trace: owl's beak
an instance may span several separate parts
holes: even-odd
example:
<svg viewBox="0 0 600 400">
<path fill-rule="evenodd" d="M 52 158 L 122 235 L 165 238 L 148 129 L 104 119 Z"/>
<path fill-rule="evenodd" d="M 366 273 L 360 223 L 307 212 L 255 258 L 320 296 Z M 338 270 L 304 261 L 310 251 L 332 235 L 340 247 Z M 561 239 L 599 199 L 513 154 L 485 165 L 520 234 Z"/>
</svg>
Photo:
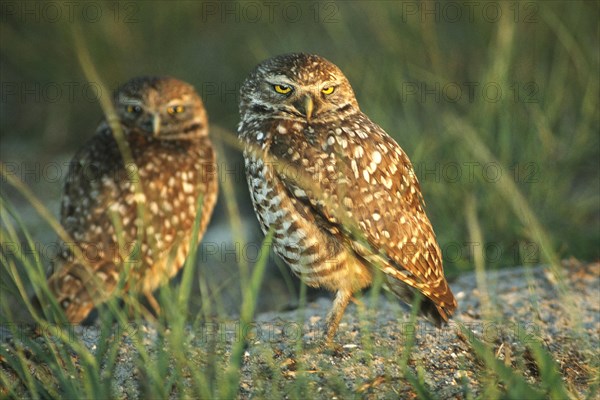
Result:
<svg viewBox="0 0 600 400">
<path fill-rule="evenodd" d="M 150 114 L 142 124 L 143 129 L 147 131 L 148 133 L 152 133 L 153 136 L 158 136 L 159 132 L 160 132 L 161 122 L 160 116 L 157 114 Z"/>
<path fill-rule="evenodd" d="M 294 105 L 297 110 L 305 115 L 308 122 L 309 121 L 310 122 L 314 108 L 314 103 L 312 98 L 310 95 L 306 94 L 294 104 Z"/>
</svg>

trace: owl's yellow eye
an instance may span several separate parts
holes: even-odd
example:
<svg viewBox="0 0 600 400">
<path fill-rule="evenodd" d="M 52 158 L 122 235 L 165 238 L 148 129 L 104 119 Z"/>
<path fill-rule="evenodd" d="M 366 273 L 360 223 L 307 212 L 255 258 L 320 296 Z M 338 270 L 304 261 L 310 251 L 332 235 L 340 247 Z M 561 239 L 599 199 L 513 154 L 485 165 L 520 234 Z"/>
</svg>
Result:
<svg viewBox="0 0 600 400">
<path fill-rule="evenodd" d="M 333 93 L 335 89 L 335 87 L 333 86 L 328 86 L 330 87 L 325 87 L 322 89 L 322 93 L 326 95 L 329 95 Z"/>
<path fill-rule="evenodd" d="M 185 111 L 185 107 L 180 105 L 176 105 L 178 106 L 174 106 L 168 107 L 167 112 L 171 115 L 182 113 Z"/>
<path fill-rule="evenodd" d="M 128 113 L 137 114 L 141 113 L 142 110 L 140 106 L 138 105 L 128 105 L 127 107 L 127 111 Z"/>
<path fill-rule="evenodd" d="M 278 93 L 283 94 L 287 94 L 291 92 L 292 88 L 288 86 L 282 85 L 274 85 L 274 90 Z"/>
</svg>

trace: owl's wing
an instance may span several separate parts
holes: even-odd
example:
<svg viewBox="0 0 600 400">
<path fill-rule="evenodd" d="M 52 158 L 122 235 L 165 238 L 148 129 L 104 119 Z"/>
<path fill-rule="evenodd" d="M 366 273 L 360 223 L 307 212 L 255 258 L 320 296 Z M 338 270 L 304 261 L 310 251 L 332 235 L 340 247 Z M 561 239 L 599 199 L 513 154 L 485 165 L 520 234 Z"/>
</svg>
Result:
<svg viewBox="0 0 600 400">
<path fill-rule="evenodd" d="M 96 133 L 76 154 L 70 162 L 65 182 L 60 213 L 61 222 L 71 241 L 61 243 L 61 252 L 53 263 L 53 270 L 49 279 L 49 286 L 55 294 L 59 303 L 64 307 L 70 321 L 81 321 L 94 306 L 94 301 L 100 301 L 106 293 L 112 291 L 118 280 L 118 272 L 114 267 L 114 257 L 107 256 L 112 251 L 116 253 L 116 249 L 111 247 L 114 228 L 107 213 L 108 207 L 120 197 L 117 193 L 120 189 L 115 183 L 116 176 L 122 168 L 122 159 L 110 131 L 101 125 Z M 100 272 L 103 277 L 101 285 L 91 283 Z M 76 258 L 78 252 L 83 259 Z"/>
<path fill-rule="evenodd" d="M 364 115 L 361 123 L 330 130 L 328 136 L 319 140 L 314 140 L 287 135 L 274 136 L 270 149 L 272 156 L 281 162 L 278 174 L 291 196 L 309 206 L 329 224 L 322 226 L 333 234 L 341 231 L 356 254 L 372 265 L 378 266 L 386 275 L 396 278 L 392 285 L 401 282 L 418 290 L 434 302 L 442 319 L 446 320 L 456 307 L 456 303 L 443 274 L 441 255 L 431 224 L 424 211 L 420 186 L 409 159 L 397 143 Z M 405 298 L 403 286 L 390 288 L 401 297 Z M 368 126 L 367 132 L 360 130 L 357 126 Z"/>
<path fill-rule="evenodd" d="M 61 206 L 61 223 L 67 232 L 72 236 L 79 236 L 89 229 L 90 222 L 105 218 L 103 214 L 112 199 L 120 198 L 116 193 L 119 189 L 115 183 L 117 176 L 123 168 L 122 158 L 110 131 L 101 125 L 95 135 L 75 154 L 70 163 L 65 182 Z M 71 237 L 76 240 L 84 240 L 85 238 L 79 239 Z"/>
</svg>

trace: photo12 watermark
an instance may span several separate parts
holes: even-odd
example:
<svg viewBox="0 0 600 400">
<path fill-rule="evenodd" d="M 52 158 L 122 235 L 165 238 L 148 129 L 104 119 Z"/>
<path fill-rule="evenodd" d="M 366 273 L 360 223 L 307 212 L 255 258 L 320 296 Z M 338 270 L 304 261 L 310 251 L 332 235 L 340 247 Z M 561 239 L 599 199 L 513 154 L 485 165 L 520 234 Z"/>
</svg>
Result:
<svg viewBox="0 0 600 400">
<path fill-rule="evenodd" d="M 398 5 L 401 10 L 403 23 L 407 23 L 415 21 L 422 23 L 428 22 L 443 23 L 476 23 L 481 22 L 490 23 L 498 23 L 502 18 L 506 18 L 515 23 L 537 23 L 539 20 L 539 6 L 536 2 L 528 1 L 451 1 L 434 0 L 436 1 L 400 1 Z"/>
<path fill-rule="evenodd" d="M 421 182 L 431 182 L 449 184 L 470 184 L 476 182 L 481 182 L 489 184 L 493 184 L 499 182 L 503 177 L 511 179 L 516 183 L 538 183 L 542 181 L 542 167 L 539 163 L 531 161 L 525 161 L 506 166 L 498 162 L 461 161 L 437 162 L 420 161 L 413 164 L 415 173 Z"/>
<path fill-rule="evenodd" d="M 141 265 L 144 251 L 140 251 L 141 245 L 135 240 L 124 240 L 104 243 L 83 241 L 16 242 L 7 240 L 0 243 L 0 252 L 5 259 L 39 258 L 44 264 L 52 265 L 77 261 L 91 265 L 108 260 L 117 264 Z M 522 265 L 539 265 L 542 261 L 541 246 L 535 242 L 527 240 L 514 241 L 509 243 L 492 241 L 480 242 L 463 240 L 440 243 L 444 263 L 455 263 L 463 261 L 473 264 L 476 253 L 482 253 L 487 265 L 493 265 L 503 260 Z M 270 263 L 276 262 L 279 252 L 287 255 L 301 254 L 305 247 L 300 238 L 296 241 L 291 237 L 286 241 L 285 248 L 269 243 L 263 243 L 261 239 L 244 242 L 225 240 L 220 241 L 204 240 L 200 243 L 196 255 L 196 262 L 201 264 L 214 263 L 233 265 L 243 263 L 255 264 L 266 257 Z M 340 250 L 338 243 L 332 242 L 310 246 L 315 252 L 322 255 L 322 263 L 338 264 Z M 403 260 L 411 260 L 415 255 L 426 257 L 427 243 L 416 241 L 404 243 L 399 254 Z M 437 257 L 437 253 L 431 255 L 431 258 Z M 392 266 L 397 262 L 392 260 Z M 386 262 L 382 257 L 381 262 Z"/>
<path fill-rule="evenodd" d="M 61 162 L 41 162 L 10 161 L 0 163 L 1 178 L 0 182 L 4 182 L 4 176 L 9 175 L 17 178 L 26 183 L 38 183 L 43 182 L 60 184 L 65 182 L 70 170 L 75 169 L 80 180 L 92 183 L 109 180 L 114 181 L 125 181 L 133 183 L 145 181 L 140 177 L 138 165 L 133 162 L 125 163 L 122 168 L 109 168 L 98 162 L 81 163 L 77 161 Z M 240 171 L 241 166 L 223 164 L 222 169 L 210 162 L 198 163 L 197 182 L 202 182 L 209 178 L 222 172 L 225 177 L 242 176 L 244 171 Z"/>
<path fill-rule="evenodd" d="M 501 261 L 511 261 L 515 265 L 539 265 L 542 261 L 542 254 L 540 245 L 535 242 L 527 240 L 522 240 L 509 243 L 491 241 L 487 242 L 465 241 L 455 241 L 441 244 L 441 248 L 443 255 L 443 259 L 445 263 L 456 263 L 460 261 L 465 261 L 473 265 L 476 253 L 482 253 L 484 261 L 486 265 L 494 265 Z"/>
<path fill-rule="evenodd" d="M 476 182 L 487 184 L 496 184 L 502 179 L 509 179 L 519 184 L 536 184 L 543 181 L 546 168 L 552 167 L 531 161 L 519 162 L 506 166 L 499 162 L 459 161 L 438 162 L 420 161 L 405 167 L 412 167 L 420 183 L 439 183 L 449 185 L 469 185 Z M 8 161 L 0 164 L 2 175 L 1 182 L 5 181 L 4 176 L 9 175 L 15 177 L 28 184 L 36 184 L 42 182 L 54 184 L 61 186 L 66 181 L 69 171 L 74 165 L 77 169 L 79 179 L 93 183 L 108 179 L 115 181 L 144 182 L 138 172 L 138 166 L 132 162 L 124 164 L 123 168 L 107 170 L 97 163 L 89 163 L 82 165 L 73 161 L 66 162 Z M 217 165 L 210 163 L 203 163 L 199 169 L 200 173 L 197 176 L 199 183 L 216 174 L 220 182 L 230 182 L 237 185 L 243 185 L 246 181 L 246 169 L 243 161 L 235 162 L 220 161 Z M 293 165 L 277 161 L 264 163 L 290 179 L 309 186 L 312 178 Z M 315 167 L 310 174 L 314 177 L 326 176 L 334 183 L 336 178 L 345 182 L 344 176 L 330 177 L 330 170 Z"/>
<path fill-rule="evenodd" d="M 81 102 L 98 103 L 103 93 L 101 86 L 95 82 L 79 82 L 75 81 L 47 82 L 25 81 L 2 81 L 0 84 L 0 102 L 5 104 L 9 103 L 24 104 L 47 103 L 55 103 L 64 102 L 73 104 Z"/>
<path fill-rule="evenodd" d="M 140 2 L 130 1 L 76 1 L 72 0 L 60 1 L 27 1 L 0 1 L 0 19 L 4 22 L 11 20 L 22 23 L 48 24 L 61 23 L 91 23 L 110 22 L 131 24 L 140 22 Z"/>
<path fill-rule="evenodd" d="M 285 343 L 292 344 L 307 340 L 318 340 L 322 337 L 325 318 L 311 322 L 303 323 L 278 317 L 268 321 L 250 321 L 245 323 L 238 319 L 223 319 L 203 322 L 195 325 L 190 333 L 194 335 L 194 341 L 200 345 L 208 345 L 212 343 Z M 522 344 L 538 342 L 542 339 L 540 327 L 533 323 L 482 321 L 467 322 L 451 321 L 448 328 L 440 329 L 428 322 L 420 319 L 414 322 L 404 320 L 399 316 L 398 321 L 394 322 L 394 340 L 403 343 L 416 337 L 419 342 L 433 339 L 451 341 L 455 340 L 457 332 L 466 332 L 466 340 L 479 340 L 493 344 L 499 337 L 510 337 Z M 4 343 L 8 340 L 23 340 L 34 335 L 56 343 L 71 343 L 77 340 L 83 340 L 87 343 L 93 343 L 100 339 L 102 334 L 99 328 L 94 325 L 43 323 L 10 323 L 0 324 L 0 343 Z M 140 325 L 135 322 L 113 324 L 111 334 L 115 336 L 128 336 L 135 340 L 140 332 Z M 369 335 L 369 330 L 361 333 Z"/>
<path fill-rule="evenodd" d="M 460 104 L 487 103 L 496 103 L 506 100 L 516 103 L 539 103 L 539 87 L 537 83 L 533 81 L 522 82 L 518 81 L 509 82 L 506 84 L 492 81 L 486 82 L 475 81 L 453 82 L 438 82 L 406 81 L 401 84 L 400 97 L 402 103 L 406 103 L 411 102 L 419 104 L 444 103 Z"/>
<path fill-rule="evenodd" d="M 201 6 L 200 22 L 205 23 L 217 22 L 222 23 L 248 23 L 252 24 L 267 23 L 285 23 L 290 24 L 303 22 L 322 23 L 339 23 L 341 19 L 339 4 L 333 1 L 270 1 L 202 1 Z"/>
</svg>

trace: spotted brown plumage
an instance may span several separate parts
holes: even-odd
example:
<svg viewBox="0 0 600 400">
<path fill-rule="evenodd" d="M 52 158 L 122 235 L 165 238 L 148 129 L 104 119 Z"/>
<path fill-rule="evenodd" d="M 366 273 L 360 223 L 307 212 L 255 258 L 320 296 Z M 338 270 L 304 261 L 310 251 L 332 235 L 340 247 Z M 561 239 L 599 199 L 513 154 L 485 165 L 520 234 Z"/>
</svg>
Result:
<svg viewBox="0 0 600 400">
<path fill-rule="evenodd" d="M 124 279 L 124 289 L 143 293 L 153 302 L 152 291 L 175 275 L 183 265 L 189 250 L 193 227 L 197 214 L 201 212 L 198 237 L 193 239 L 193 246 L 199 242 L 207 226 L 215 204 L 218 192 L 215 155 L 208 133 L 208 121 L 202 101 L 190 84 L 168 77 L 143 77 L 131 79 L 114 93 L 114 104 L 119 124 L 131 153 L 133 164 L 125 162 L 110 126 L 105 119 L 101 122 L 95 134 L 76 154 L 70 164 L 61 205 L 61 223 L 73 241 L 62 244 L 62 251 L 55 263 L 55 271 L 49 278 L 49 285 L 70 322 L 77 323 L 85 319 L 93 308 L 112 296 L 120 279 Z"/>
<path fill-rule="evenodd" d="M 410 160 L 398 144 L 381 128 L 361 112 L 347 78 L 335 65 L 319 56 L 304 54 L 287 54 L 270 59 L 257 66 L 241 87 L 239 136 L 246 146 L 244 152 L 248 183 L 255 210 L 264 232 L 274 230 L 274 250 L 307 285 L 326 288 L 337 293 L 327 321 L 327 340 L 332 341 L 345 309 L 353 294 L 371 285 L 376 268 L 384 273 L 384 286 L 410 305 L 417 293 L 424 295 L 419 310 L 439 326 L 451 316 L 457 305 L 443 273 L 441 253 L 430 222 L 425 213 L 422 194 Z"/>
</svg>

